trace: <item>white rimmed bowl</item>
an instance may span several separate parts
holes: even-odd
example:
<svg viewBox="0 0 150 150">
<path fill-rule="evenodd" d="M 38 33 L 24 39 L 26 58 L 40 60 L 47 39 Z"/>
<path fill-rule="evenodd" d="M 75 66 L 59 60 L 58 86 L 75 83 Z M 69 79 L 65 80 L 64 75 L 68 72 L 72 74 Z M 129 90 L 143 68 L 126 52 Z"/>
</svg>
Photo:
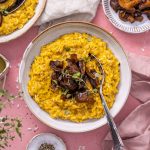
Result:
<svg viewBox="0 0 150 150">
<path fill-rule="evenodd" d="M 41 133 L 37 135 L 32 138 L 27 146 L 26 150 L 38 150 L 41 144 L 45 143 L 53 145 L 55 148 L 55 150 L 67 150 L 66 146 L 62 139 L 59 137 L 51 133 Z"/>
<path fill-rule="evenodd" d="M 35 10 L 35 14 L 34 15 L 23 27 L 23 28 L 16 30 L 10 34 L 6 35 L 0 36 L 0 43 L 4 43 L 15 39 L 19 37 L 29 30 L 35 23 L 38 19 L 42 13 L 45 7 L 46 1 L 47 0 L 39 0 Z"/>
<path fill-rule="evenodd" d="M 121 20 L 116 12 L 111 8 L 110 4 L 110 0 L 102 0 L 102 4 L 104 12 L 107 17 L 112 24 L 117 28 L 125 32 L 130 33 L 142 33 L 147 31 L 150 30 L 150 21 L 144 14 L 144 18 L 142 22 L 136 22 L 132 23 L 128 22 L 125 22 Z"/>
<path fill-rule="evenodd" d="M 41 46 L 42 46 L 53 41 L 58 38 L 62 35 L 69 33 L 76 32 L 85 32 L 89 34 L 93 35 L 102 39 L 106 42 L 120 62 L 121 79 L 119 87 L 119 92 L 116 96 L 116 99 L 114 104 L 111 110 L 110 111 L 113 117 L 116 116 L 124 105 L 126 101 L 129 94 L 131 83 L 131 71 L 128 63 L 127 58 L 122 48 L 118 42 L 108 33 L 102 29 L 92 24 L 81 22 L 66 22 L 64 23 L 58 24 L 53 26 L 49 28 L 44 31 L 31 42 L 27 48 L 22 59 L 19 71 L 19 79 L 23 92 L 24 99 L 32 113 L 41 121 L 49 126 L 62 131 L 71 132 L 84 132 L 92 130 L 100 127 L 104 125 L 107 121 L 105 117 L 98 119 L 88 120 L 84 122 L 80 123 L 76 123 L 68 121 L 53 119 L 44 111 L 40 108 L 30 96 L 27 89 L 27 85 L 29 80 L 29 71 L 32 63 L 35 57 L 35 56 L 39 55 Z"/>
</svg>

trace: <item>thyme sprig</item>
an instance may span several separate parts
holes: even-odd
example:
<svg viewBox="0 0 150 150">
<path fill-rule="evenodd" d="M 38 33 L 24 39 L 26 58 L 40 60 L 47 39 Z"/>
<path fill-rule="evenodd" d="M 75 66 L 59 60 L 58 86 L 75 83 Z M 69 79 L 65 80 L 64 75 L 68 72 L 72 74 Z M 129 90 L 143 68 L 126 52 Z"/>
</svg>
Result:
<svg viewBox="0 0 150 150">
<path fill-rule="evenodd" d="M 21 97 L 21 92 L 19 92 L 16 96 L 12 94 L 10 94 L 8 90 L 4 89 L 0 89 L 0 113 L 6 105 L 8 103 L 20 97 Z"/>
<path fill-rule="evenodd" d="M 4 149 L 9 146 L 9 141 L 13 141 L 15 137 L 14 133 L 16 133 L 21 139 L 21 133 L 20 128 L 21 130 L 22 125 L 21 121 L 17 118 L 10 118 L 7 116 L 3 117 L 1 117 L 0 120 L 0 150 Z"/>
</svg>

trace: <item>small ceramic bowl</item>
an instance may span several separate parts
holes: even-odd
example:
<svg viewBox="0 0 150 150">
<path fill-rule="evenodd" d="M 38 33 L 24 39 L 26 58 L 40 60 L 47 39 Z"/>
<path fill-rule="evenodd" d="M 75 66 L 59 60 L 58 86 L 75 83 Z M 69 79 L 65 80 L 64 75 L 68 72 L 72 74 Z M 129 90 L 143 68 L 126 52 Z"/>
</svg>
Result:
<svg viewBox="0 0 150 150">
<path fill-rule="evenodd" d="M 49 133 L 42 133 L 40 134 L 39 134 L 35 136 L 32 138 L 27 146 L 26 150 L 38 150 L 40 148 L 41 144 L 48 143 L 46 144 L 50 144 L 54 146 L 55 150 L 67 150 L 66 147 L 66 146 L 62 139 L 59 137 L 53 134 Z"/>
<path fill-rule="evenodd" d="M 119 91 L 116 97 L 115 103 L 110 111 L 113 117 L 115 117 L 119 112 L 124 105 L 126 101 L 129 94 L 131 83 L 131 71 L 128 63 L 127 58 L 122 48 L 118 42 L 114 37 L 104 30 L 92 24 L 83 22 L 66 22 L 64 23 L 58 24 L 48 28 L 39 35 L 30 43 L 25 52 L 22 59 L 19 71 L 19 82 L 20 82 L 23 93 L 24 99 L 27 104 L 29 108 L 37 118 L 47 125 L 56 129 L 68 132 L 84 132 L 92 130 L 100 127 L 107 123 L 107 121 L 105 117 L 98 119 L 87 120 L 87 121 L 81 123 L 77 123 L 69 121 L 59 120 L 61 119 L 55 119 L 51 118 L 48 114 L 39 107 L 29 94 L 28 91 L 27 86 L 29 79 L 29 73 L 31 65 L 34 59 L 37 55 L 39 55 L 41 47 L 53 41 L 63 35 L 69 33 L 78 32 L 82 33 L 84 32 L 102 39 L 106 42 L 107 42 L 108 46 L 112 51 L 114 54 L 118 59 L 120 63 L 120 67 L 121 79 L 119 87 Z"/>
<path fill-rule="evenodd" d="M 11 34 L 0 36 L 0 43 L 2 43 L 10 41 L 19 37 L 29 30 L 35 23 L 38 19 L 42 13 L 44 9 L 46 2 L 46 0 L 39 0 L 37 5 L 36 8 L 34 16 L 22 27 L 24 28 L 22 28 L 11 33 Z"/>
<path fill-rule="evenodd" d="M 0 80 L 4 78 L 7 73 L 9 69 L 9 62 L 4 56 L 0 54 Z"/>
<path fill-rule="evenodd" d="M 150 30 L 150 21 L 144 14 L 144 18 L 142 22 L 136 22 L 132 23 L 128 22 L 125 22 L 121 20 L 116 12 L 111 8 L 110 4 L 110 0 L 102 0 L 102 4 L 104 11 L 105 14 L 111 23 L 117 28 L 125 32 L 132 33 L 140 33 Z"/>
</svg>

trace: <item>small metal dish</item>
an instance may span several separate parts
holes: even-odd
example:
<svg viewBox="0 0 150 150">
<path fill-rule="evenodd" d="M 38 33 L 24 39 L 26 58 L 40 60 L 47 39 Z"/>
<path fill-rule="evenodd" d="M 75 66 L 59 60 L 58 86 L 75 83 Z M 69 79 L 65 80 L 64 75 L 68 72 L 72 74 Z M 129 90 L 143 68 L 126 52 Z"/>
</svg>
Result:
<svg viewBox="0 0 150 150">
<path fill-rule="evenodd" d="M 0 80 L 4 78 L 7 73 L 9 69 L 10 64 L 8 60 L 2 55 L 0 53 Z"/>
</svg>

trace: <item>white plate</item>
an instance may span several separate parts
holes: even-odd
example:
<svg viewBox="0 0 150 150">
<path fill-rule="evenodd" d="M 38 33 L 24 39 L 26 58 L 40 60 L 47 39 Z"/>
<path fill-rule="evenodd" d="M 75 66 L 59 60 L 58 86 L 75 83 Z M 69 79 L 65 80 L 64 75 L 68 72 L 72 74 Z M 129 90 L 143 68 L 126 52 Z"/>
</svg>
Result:
<svg viewBox="0 0 150 150">
<path fill-rule="evenodd" d="M 39 0 L 37 5 L 36 7 L 35 14 L 24 26 L 24 27 L 18 30 L 16 30 L 10 34 L 6 35 L 0 36 L 0 43 L 2 43 L 10 41 L 17 38 L 22 35 L 30 29 L 34 24 L 40 16 L 42 13 L 42 12 L 44 9 L 46 2 L 46 0 Z"/>
<path fill-rule="evenodd" d="M 78 22 L 66 22 L 64 23 L 58 24 L 49 28 L 44 31 L 31 42 L 27 48 L 22 59 L 19 71 L 19 81 L 24 94 L 23 94 L 25 102 L 26 102 L 29 108 L 36 117 L 44 123 L 51 127 L 55 128 L 56 129 L 68 132 L 83 132 L 92 130 L 98 128 L 102 126 L 107 122 L 105 117 L 98 119 L 89 120 L 85 122 L 81 123 L 76 123 L 68 121 L 54 119 L 49 116 L 46 112 L 41 109 L 40 108 L 30 96 L 27 89 L 27 85 L 29 80 L 29 73 L 31 65 L 35 57 L 35 56 L 39 55 L 41 46 L 42 46 L 53 41 L 58 38 L 62 35 L 69 33 L 76 32 L 85 32 L 89 34 L 93 35 L 102 39 L 106 42 L 108 43 L 108 45 L 120 62 L 121 80 L 119 87 L 119 93 L 117 94 L 115 102 L 111 110 L 112 117 L 116 116 L 124 105 L 126 101 L 129 94 L 131 83 L 131 71 L 128 63 L 127 58 L 122 48 L 118 42 L 108 33 L 102 29 L 98 27 L 88 23 Z"/>
<path fill-rule="evenodd" d="M 104 11 L 105 14 L 113 25 L 117 28 L 125 32 L 132 33 L 140 33 L 150 30 L 150 20 L 144 15 L 143 14 L 144 18 L 142 22 L 137 22 L 131 23 L 122 21 L 119 17 L 117 13 L 111 8 L 110 4 L 110 0 L 102 0 L 102 4 Z"/>
</svg>

